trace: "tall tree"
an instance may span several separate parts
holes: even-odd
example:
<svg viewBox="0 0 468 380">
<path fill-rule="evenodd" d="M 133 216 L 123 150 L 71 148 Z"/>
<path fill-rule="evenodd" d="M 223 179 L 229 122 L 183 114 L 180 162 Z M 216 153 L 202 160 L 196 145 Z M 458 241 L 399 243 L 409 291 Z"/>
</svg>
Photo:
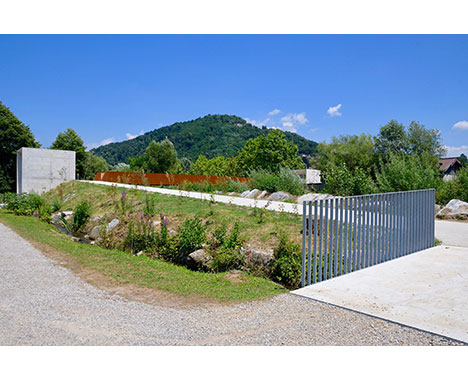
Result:
<svg viewBox="0 0 468 380">
<path fill-rule="evenodd" d="M 84 178 L 85 176 L 86 147 L 84 146 L 83 141 L 79 135 L 72 129 L 68 128 L 64 133 L 59 133 L 49 149 L 65 150 L 76 151 L 76 173 L 79 178 Z"/>
<path fill-rule="evenodd" d="M 318 145 L 319 155 L 319 167 L 321 170 L 333 166 L 338 166 L 342 163 L 345 164 L 348 169 L 353 170 L 357 168 L 361 168 L 367 172 L 371 172 L 373 166 L 376 162 L 376 156 L 374 152 L 374 139 L 372 135 L 360 134 L 362 135 L 341 135 L 338 137 L 332 137 L 332 142 L 328 144 L 322 143 Z"/>
<path fill-rule="evenodd" d="M 103 172 L 107 170 L 109 166 L 103 157 L 97 156 L 90 152 L 86 152 L 85 156 L 84 175 L 84 179 L 93 180 L 97 172 Z"/>
<path fill-rule="evenodd" d="M 408 128 L 407 137 L 407 153 L 419 156 L 426 155 L 440 157 L 446 154 L 446 150 L 443 146 L 440 131 L 433 129 L 427 129 L 422 125 L 412 120 Z"/>
<path fill-rule="evenodd" d="M 153 140 L 148 146 L 145 152 L 144 157 L 144 162 L 143 167 L 146 172 L 161 173 L 171 173 L 178 172 L 180 167 L 177 157 L 177 153 L 173 145 L 170 140 L 166 138 L 166 139 L 159 143 L 158 143 Z"/>
<path fill-rule="evenodd" d="M 280 167 L 287 167 L 291 169 L 305 168 L 305 165 L 302 160 L 298 155 L 298 147 L 293 143 L 287 140 L 284 133 L 281 130 L 273 129 L 266 135 L 262 135 L 253 139 L 249 139 L 237 156 L 237 164 L 241 171 L 245 174 L 251 169 L 265 169 L 274 172 L 278 172 Z"/>
<path fill-rule="evenodd" d="M 405 153 L 408 145 L 407 142 L 407 135 L 403 124 L 399 123 L 395 120 L 392 120 L 380 128 L 379 134 L 377 136 L 375 140 L 375 146 L 377 154 L 384 155 L 388 155 L 392 153 Z"/>
<path fill-rule="evenodd" d="M 0 101 L 0 192 L 16 191 L 16 153 L 19 148 L 26 147 L 39 148 L 40 144 L 35 139 L 28 126 L 25 125 L 10 111 L 11 110 Z"/>
</svg>

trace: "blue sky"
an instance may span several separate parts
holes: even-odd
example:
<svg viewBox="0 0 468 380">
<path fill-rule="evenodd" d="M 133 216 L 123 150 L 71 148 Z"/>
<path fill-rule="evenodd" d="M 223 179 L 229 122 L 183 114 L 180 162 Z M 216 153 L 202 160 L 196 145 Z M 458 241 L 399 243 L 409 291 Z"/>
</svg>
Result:
<svg viewBox="0 0 468 380">
<path fill-rule="evenodd" d="M 331 137 L 342 134 L 377 133 L 380 127 L 393 118 L 407 125 L 414 119 L 427 127 L 441 130 L 444 144 L 450 147 L 449 155 L 468 154 L 468 36 L 342 35 L 211 35 L 205 36 L 83 35 L 0 35 L 0 98 L 32 131 L 44 147 L 48 147 L 59 132 L 69 128 L 75 129 L 89 147 L 112 141 L 121 141 L 147 131 L 179 121 L 191 120 L 209 114 L 235 114 L 255 123 L 292 131 L 315 141 L 329 141 Z"/>
</svg>

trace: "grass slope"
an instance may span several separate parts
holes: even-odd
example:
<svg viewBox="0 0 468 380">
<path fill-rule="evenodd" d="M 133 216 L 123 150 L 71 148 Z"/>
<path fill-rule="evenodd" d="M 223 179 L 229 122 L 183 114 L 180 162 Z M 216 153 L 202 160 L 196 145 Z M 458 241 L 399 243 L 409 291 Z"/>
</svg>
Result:
<svg viewBox="0 0 468 380">
<path fill-rule="evenodd" d="M 209 300 L 234 301 L 259 299 L 275 295 L 286 291 L 283 287 L 268 280 L 244 274 L 241 282 L 232 282 L 227 278 L 225 273 L 215 274 L 195 272 L 176 265 L 142 256 L 137 257 L 117 250 L 109 250 L 94 246 L 72 242 L 69 237 L 62 234 L 53 226 L 33 217 L 16 216 L 9 213 L 4 210 L 0 210 L 0 221 L 5 224 L 26 239 L 60 251 L 66 255 L 70 255 L 84 267 L 91 270 L 97 271 L 120 284 L 131 284 L 143 288 L 157 289 L 184 296 L 194 296 Z"/>
</svg>

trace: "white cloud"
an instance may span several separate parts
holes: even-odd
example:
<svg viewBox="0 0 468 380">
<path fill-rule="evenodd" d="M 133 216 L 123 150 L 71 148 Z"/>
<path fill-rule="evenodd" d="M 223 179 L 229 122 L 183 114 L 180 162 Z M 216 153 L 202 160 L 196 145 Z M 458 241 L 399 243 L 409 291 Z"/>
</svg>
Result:
<svg viewBox="0 0 468 380">
<path fill-rule="evenodd" d="M 272 111 L 268 113 L 268 115 L 273 116 L 274 116 L 280 113 L 281 111 L 279 109 L 276 109 L 272 110 Z"/>
<path fill-rule="evenodd" d="M 343 114 L 339 112 L 339 110 L 342 106 L 342 104 L 338 104 L 338 105 L 333 107 L 329 107 L 328 111 L 326 112 L 332 117 L 336 116 L 340 116 Z"/>
<path fill-rule="evenodd" d="M 454 124 L 452 128 L 453 129 L 455 129 L 468 130 L 468 121 L 464 120 L 465 121 L 460 121 Z"/>
<path fill-rule="evenodd" d="M 447 148 L 447 152 L 446 156 L 449 157 L 457 157 L 461 155 L 463 153 L 468 156 L 468 145 L 463 145 L 459 146 L 445 146 L 446 150 Z"/>
<path fill-rule="evenodd" d="M 246 122 L 256 126 L 258 127 L 262 127 L 262 126 L 266 125 L 267 122 L 271 120 L 269 118 L 265 118 L 267 119 L 261 121 L 255 120 L 249 118 L 245 118 Z"/>
<path fill-rule="evenodd" d="M 143 130 L 141 130 L 139 134 L 133 135 L 129 133 L 127 133 L 125 134 L 128 140 L 133 139 L 144 134 Z"/>
<path fill-rule="evenodd" d="M 98 143 L 90 143 L 85 146 L 87 146 L 87 150 L 90 150 L 98 147 L 101 146 L 109 144 L 115 142 L 115 138 L 113 137 L 109 137 L 111 138 L 107 138 Z"/>
<path fill-rule="evenodd" d="M 301 125 L 305 124 L 309 121 L 308 120 L 305 115 L 307 113 L 303 112 L 301 113 L 289 113 L 280 119 L 284 130 L 292 132 L 297 132 L 297 125 Z"/>
</svg>

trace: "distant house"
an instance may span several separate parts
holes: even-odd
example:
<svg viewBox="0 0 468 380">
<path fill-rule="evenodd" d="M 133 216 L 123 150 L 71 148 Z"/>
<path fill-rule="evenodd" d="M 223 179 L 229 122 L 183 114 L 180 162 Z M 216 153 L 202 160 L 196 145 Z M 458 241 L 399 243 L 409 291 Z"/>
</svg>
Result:
<svg viewBox="0 0 468 380">
<path fill-rule="evenodd" d="M 444 181 L 448 181 L 452 179 L 455 174 L 462 168 L 462 164 L 461 163 L 457 158 L 452 157 L 450 158 L 441 158 L 439 161 L 439 166 L 441 170 L 444 174 L 443 179 Z"/>
</svg>

